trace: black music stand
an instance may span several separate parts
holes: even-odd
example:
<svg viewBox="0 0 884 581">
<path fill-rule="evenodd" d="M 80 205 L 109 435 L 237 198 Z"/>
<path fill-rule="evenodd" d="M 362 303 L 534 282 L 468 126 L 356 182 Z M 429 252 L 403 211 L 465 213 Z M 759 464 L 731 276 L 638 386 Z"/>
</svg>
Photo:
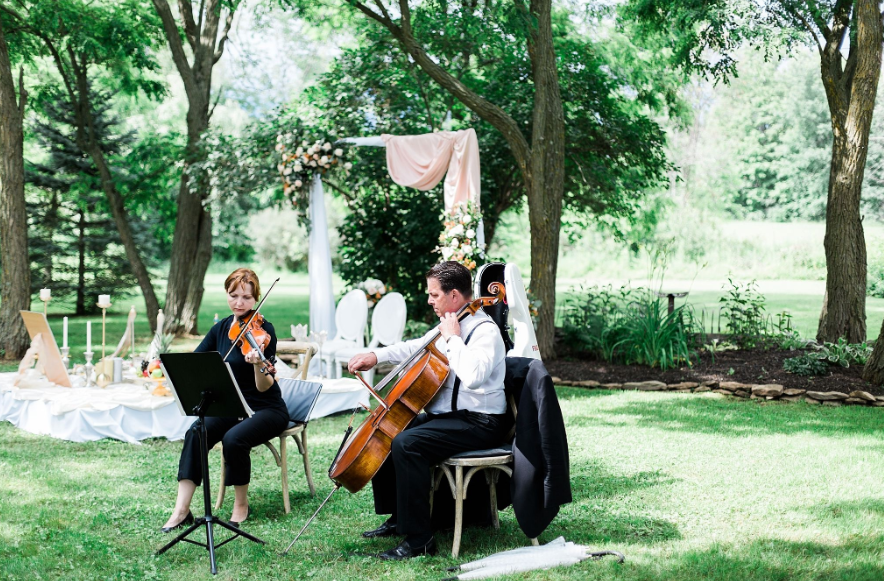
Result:
<svg viewBox="0 0 884 581">
<path fill-rule="evenodd" d="M 160 354 L 164 375 L 169 379 L 181 414 L 198 416 L 197 424 L 200 436 L 205 516 L 195 519 L 194 524 L 156 552 L 157 556 L 182 541 L 205 547 L 209 551 L 211 571 L 213 575 L 217 573 L 215 549 L 241 536 L 254 542 L 265 544 L 261 540 L 224 521 L 213 516 L 209 481 L 207 436 L 205 424 L 205 417 L 249 417 L 252 413 L 242 395 L 229 367 L 219 352 Z M 215 545 L 213 531 L 214 523 L 233 532 L 233 536 Z M 207 542 L 203 543 L 186 538 L 193 532 L 206 525 Z M 190 414 L 184 410 L 192 410 Z"/>
</svg>

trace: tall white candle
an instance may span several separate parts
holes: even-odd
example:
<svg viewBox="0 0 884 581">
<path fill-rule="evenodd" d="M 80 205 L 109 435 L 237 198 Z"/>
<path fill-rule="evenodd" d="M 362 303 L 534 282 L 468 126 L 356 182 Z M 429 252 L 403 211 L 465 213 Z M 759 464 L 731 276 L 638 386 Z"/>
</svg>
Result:
<svg viewBox="0 0 884 581">
<path fill-rule="evenodd" d="M 68 317 L 64 317 L 63 320 L 63 347 L 66 348 L 68 347 Z"/>
<path fill-rule="evenodd" d="M 110 295 L 99 295 L 98 300 L 98 304 L 99 306 L 110 305 Z"/>
<path fill-rule="evenodd" d="M 91 321 L 87 321 L 87 347 L 86 351 L 91 352 L 92 350 L 91 337 Z"/>
<path fill-rule="evenodd" d="M 40 300 L 42 301 L 46 301 L 50 300 L 51 296 L 51 289 L 47 288 L 42 288 L 44 289 L 40 289 Z"/>
</svg>

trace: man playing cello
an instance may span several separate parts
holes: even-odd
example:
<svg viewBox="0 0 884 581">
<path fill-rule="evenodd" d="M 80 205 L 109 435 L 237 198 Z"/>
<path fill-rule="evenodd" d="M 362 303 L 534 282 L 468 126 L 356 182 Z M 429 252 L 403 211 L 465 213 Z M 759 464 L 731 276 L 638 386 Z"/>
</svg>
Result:
<svg viewBox="0 0 884 581">
<path fill-rule="evenodd" d="M 392 515 L 377 528 L 363 533 L 366 538 L 405 535 L 397 546 L 377 555 L 383 560 L 399 560 L 436 552 L 430 513 L 431 467 L 456 453 L 493 447 L 503 442 L 509 428 L 504 389 L 505 363 L 505 347 L 497 325 L 481 310 L 459 322 L 455 315 L 472 298 L 470 270 L 457 262 L 449 261 L 434 266 L 426 273 L 428 302 L 440 320 L 437 348 L 448 357 L 451 372 L 437 394 L 414 421 L 392 441 L 391 455 L 372 481 L 376 514 Z M 401 363 L 428 340 L 415 339 L 354 356 L 347 367 L 351 373 L 370 369 L 381 362 Z"/>
</svg>

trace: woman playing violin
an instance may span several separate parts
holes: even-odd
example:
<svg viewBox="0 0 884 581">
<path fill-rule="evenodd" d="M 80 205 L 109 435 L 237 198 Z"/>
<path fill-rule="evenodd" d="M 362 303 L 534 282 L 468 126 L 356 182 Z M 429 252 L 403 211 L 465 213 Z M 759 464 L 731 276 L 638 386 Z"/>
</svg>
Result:
<svg viewBox="0 0 884 581">
<path fill-rule="evenodd" d="M 235 498 L 230 523 L 236 526 L 247 518 L 250 512 L 247 495 L 250 478 L 250 450 L 278 435 L 289 425 L 289 415 L 276 379 L 269 373 L 258 351 L 235 348 L 226 359 L 247 403 L 254 413 L 251 417 L 241 420 L 237 418 L 205 418 L 209 449 L 221 441 L 227 470 L 224 483 L 234 486 Z M 239 268 L 229 275 L 224 284 L 232 315 L 215 324 L 197 348 L 196 352 L 217 351 L 225 354 L 233 344 L 230 335 L 231 327 L 246 320 L 259 299 L 261 291 L 257 275 L 251 269 Z M 168 532 L 193 522 L 190 506 L 196 487 L 201 484 L 201 462 L 199 432 L 194 426 L 186 432 L 178 469 L 178 493 L 174 510 L 161 531 Z M 272 325 L 265 321 L 254 331 L 269 334 L 269 341 L 263 351 L 264 357 L 272 363 L 275 358 L 277 339 Z"/>
</svg>

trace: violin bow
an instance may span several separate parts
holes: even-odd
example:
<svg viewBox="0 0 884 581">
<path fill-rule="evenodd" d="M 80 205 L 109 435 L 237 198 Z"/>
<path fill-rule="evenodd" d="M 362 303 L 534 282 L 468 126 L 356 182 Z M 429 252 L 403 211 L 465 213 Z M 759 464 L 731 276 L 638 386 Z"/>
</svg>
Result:
<svg viewBox="0 0 884 581">
<path fill-rule="evenodd" d="M 258 314 L 261 307 L 268 296 L 273 289 L 276 283 L 281 279 L 278 277 L 271 285 L 271 286 L 265 294 L 263 298 L 261 299 L 249 318 L 242 326 L 241 331 L 233 342 L 230 348 L 223 358 L 225 361 L 227 358 L 248 330 L 250 324 L 254 318 Z"/>
</svg>

